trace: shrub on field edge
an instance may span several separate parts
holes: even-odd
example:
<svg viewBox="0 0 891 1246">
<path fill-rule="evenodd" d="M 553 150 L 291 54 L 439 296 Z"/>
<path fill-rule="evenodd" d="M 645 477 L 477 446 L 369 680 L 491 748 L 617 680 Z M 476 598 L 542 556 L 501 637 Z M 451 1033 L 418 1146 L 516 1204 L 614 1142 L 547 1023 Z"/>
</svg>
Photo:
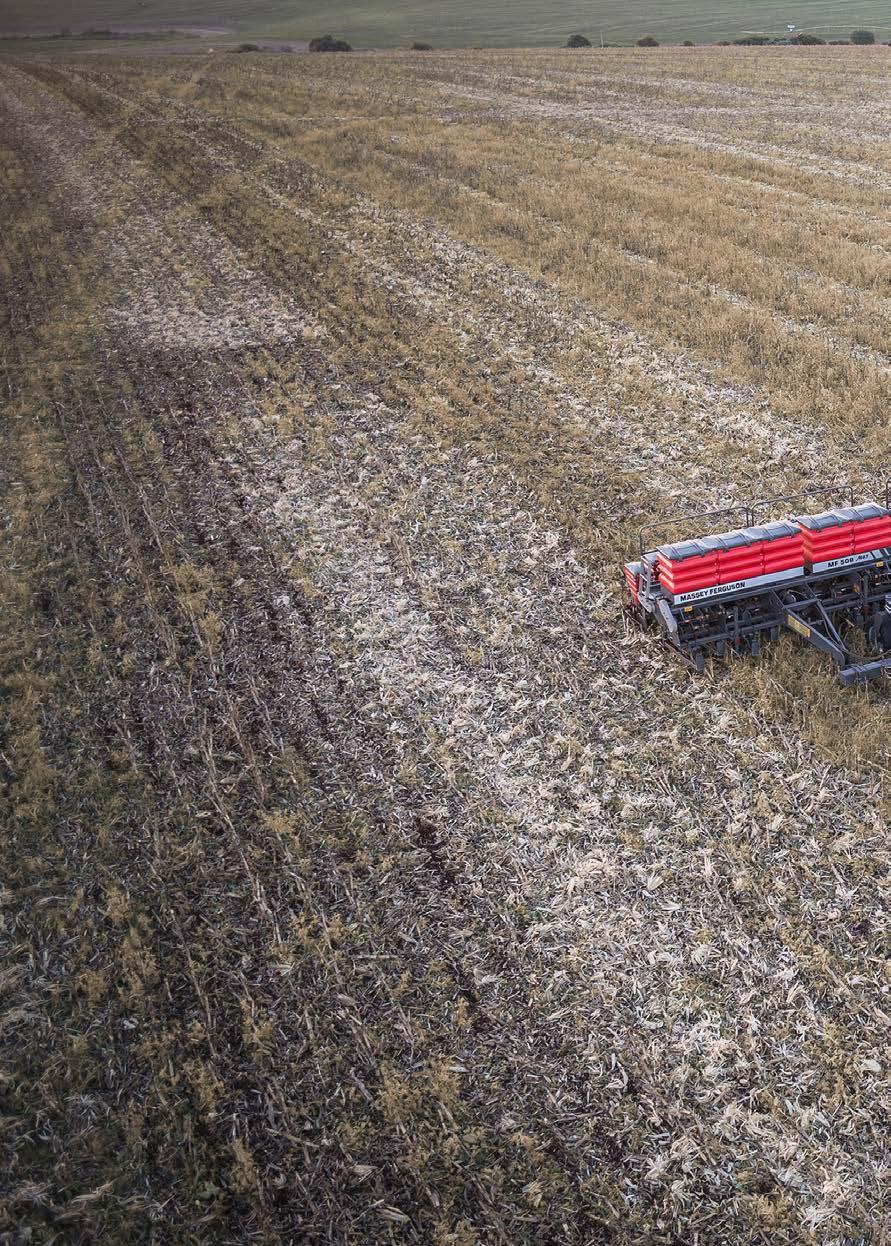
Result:
<svg viewBox="0 0 891 1246">
<path fill-rule="evenodd" d="M 695 45 L 693 41 L 689 40 L 684 40 L 682 44 L 683 47 L 694 47 Z"/>
<path fill-rule="evenodd" d="M 586 48 L 592 46 L 591 41 L 581 34 L 574 34 L 569 37 L 565 46 L 568 48 Z"/>
<path fill-rule="evenodd" d="M 647 35 L 637 41 L 637 47 L 656 47 L 660 46 L 659 41 L 655 39 L 655 37 L 651 35 Z"/>
<path fill-rule="evenodd" d="M 876 43 L 875 36 L 873 31 L 862 29 L 858 29 L 851 32 L 850 40 L 852 44 L 865 45 L 871 45 Z"/>
<path fill-rule="evenodd" d="M 799 45 L 810 46 L 825 46 L 826 42 L 823 38 L 809 33 L 800 33 L 797 37 L 796 41 Z"/>
<path fill-rule="evenodd" d="M 237 53 L 259 52 L 261 48 L 257 44 L 245 42 L 237 46 L 239 47 L 229 50 Z"/>
<path fill-rule="evenodd" d="M 431 44 L 424 42 L 416 41 L 411 46 L 411 51 L 429 51 L 434 49 Z"/>
<path fill-rule="evenodd" d="M 339 39 L 335 39 L 330 33 L 324 36 L 313 38 L 309 43 L 309 52 L 348 52 L 352 51 L 352 47 L 345 40 Z"/>
</svg>

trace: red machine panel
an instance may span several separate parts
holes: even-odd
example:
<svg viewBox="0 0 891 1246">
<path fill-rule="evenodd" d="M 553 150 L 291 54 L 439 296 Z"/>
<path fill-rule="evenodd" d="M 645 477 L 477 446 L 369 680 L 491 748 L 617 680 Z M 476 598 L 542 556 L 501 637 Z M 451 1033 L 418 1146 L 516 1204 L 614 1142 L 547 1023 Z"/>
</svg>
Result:
<svg viewBox="0 0 891 1246">
<path fill-rule="evenodd" d="M 625 565 L 623 569 L 627 586 L 634 603 L 638 605 L 639 599 L 640 569 L 640 562 L 634 562 Z"/>
<path fill-rule="evenodd" d="M 806 564 L 810 570 L 818 572 L 869 560 L 880 551 L 891 546 L 891 514 L 887 509 L 871 503 L 829 511 L 813 516 L 799 516 L 797 522 L 803 535 Z"/>
<path fill-rule="evenodd" d="M 657 561 L 659 581 L 669 593 L 678 594 L 717 584 L 719 572 L 717 550 L 705 548 L 705 541 L 687 541 L 676 546 L 663 547 L 658 550 Z"/>
<path fill-rule="evenodd" d="M 760 527 L 743 529 L 659 548 L 657 558 L 659 582 L 676 601 L 715 595 L 723 589 L 728 592 L 737 587 L 766 583 L 803 574 L 804 556 L 802 532 L 793 522 L 781 521 Z"/>
</svg>

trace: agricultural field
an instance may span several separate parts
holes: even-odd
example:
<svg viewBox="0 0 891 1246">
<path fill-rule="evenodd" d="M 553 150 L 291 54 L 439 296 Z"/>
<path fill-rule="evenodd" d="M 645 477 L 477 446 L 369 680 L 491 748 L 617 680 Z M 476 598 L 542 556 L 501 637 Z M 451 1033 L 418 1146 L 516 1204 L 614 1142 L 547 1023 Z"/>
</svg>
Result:
<svg viewBox="0 0 891 1246">
<path fill-rule="evenodd" d="M 0 66 L 4 542 L 0 578 L 3 745 L 3 1097 L 0 1234 L 8 1242 L 186 1242 L 851 1246 L 884 1241 L 889 1231 L 888 691 L 840 689 L 829 664 L 788 637 L 763 656 L 693 678 L 623 617 L 620 566 L 653 516 L 852 478 L 862 496 L 878 491 L 890 460 L 888 320 L 891 309 L 891 51 L 787 48 L 633 51 L 6 59 Z"/>
</svg>

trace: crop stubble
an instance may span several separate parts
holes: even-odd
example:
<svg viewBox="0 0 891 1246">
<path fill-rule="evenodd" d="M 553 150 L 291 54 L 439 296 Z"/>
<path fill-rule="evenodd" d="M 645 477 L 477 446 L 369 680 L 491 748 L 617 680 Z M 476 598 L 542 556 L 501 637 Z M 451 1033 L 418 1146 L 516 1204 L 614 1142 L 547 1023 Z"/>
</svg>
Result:
<svg viewBox="0 0 891 1246">
<path fill-rule="evenodd" d="M 626 55 L 605 71 L 577 58 L 521 54 L 327 61 L 40 63 L 4 68 L 10 496 L 14 499 L 3 601 L 16 624 L 2 656 L 11 706 L 8 790 L 19 829 L 8 841 L 13 1124 L 7 1217 L 84 1238 L 143 1233 L 147 1215 L 191 1238 L 432 1241 L 845 1241 L 880 1235 L 886 1150 L 881 1124 L 886 1014 L 883 696 L 837 696 L 824 669 L 795 651 L 714 682 L 689 683 L 621 623 L 614 574 L 636 523 L 678 500 L 710 505 L 850 467 L 851 446 L 884 447 L 883 284 L 883 152 L 864 142 L 855 159 L 831 135 L 885 84 L 839 56 L 820 82 L 800 58 L 758 74 L 735 53 L 685 64 Z M 837 93 L 831 125 L 767 144 L 759 115 L 790 116 L 827 89 Z"/>
</svg>

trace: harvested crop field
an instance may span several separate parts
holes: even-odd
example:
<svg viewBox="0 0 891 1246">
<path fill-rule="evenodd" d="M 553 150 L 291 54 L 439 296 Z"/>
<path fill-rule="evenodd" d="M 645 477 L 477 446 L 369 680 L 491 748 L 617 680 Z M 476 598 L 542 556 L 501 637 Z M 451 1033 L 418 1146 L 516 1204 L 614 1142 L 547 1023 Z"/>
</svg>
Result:
<svg viewBox="0 0 891 1246">
<path fill-rule="evenodd" d="M 790 49 L 4 61 L 0 66 L 2 209 L 3 749 L 3 1148 L 0 1232 L 11 1242 L 580 1244 L 882 1243 L 889 1233 L 888 691 L 842 691 L 828 663 L 791 643 L 695 680 L 623 618 L 619 566 L 652 516 L 848 478 L 874 492 L 890 459 L 891 51 Z"/>
</svg>

